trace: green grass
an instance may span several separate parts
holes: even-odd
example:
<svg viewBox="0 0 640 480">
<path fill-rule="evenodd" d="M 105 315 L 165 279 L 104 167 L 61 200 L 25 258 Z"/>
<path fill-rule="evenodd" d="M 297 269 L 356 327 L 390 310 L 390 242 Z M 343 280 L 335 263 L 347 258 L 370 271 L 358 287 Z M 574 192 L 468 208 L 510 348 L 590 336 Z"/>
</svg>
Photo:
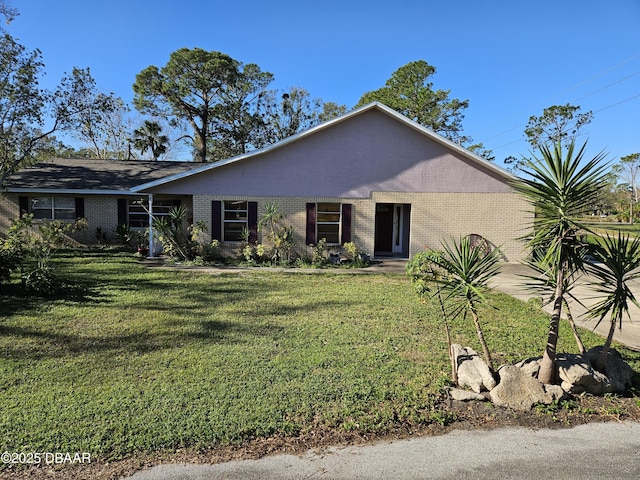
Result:
<svg viewBox="0 0 640 480">
<path fill-rule="evenodd" d="M 436 305 L 421 304 L 405 275 L 361 275 L 326 273 L 272 273 L 261 271 L 213 275 L 147 268 L 123 254 L 86 253 L 76 257 L 69 254 L 60 260 L 59 271 L 74 287 L 56 298 L 40 299 L 6 293 L 0 297 L 0 412 L 0 452 L 90 452 L 95 459 L 123 458 L 139 452 L 184 448 L 201 449 L 263 436 L 304 434 L 318 426 L 361 432 L 383 432 L 400 423 L 424 424 L 448 418 L 436 405 L 449 376 L 446 342 Z M 479 312 L 487 341 L 498 365 L 540 354 L 546 338 L 548 319 L 536 308 L 502 294 L 491 294 L 492 307 Z M 479 349 L 471 323 L 460 319 L 453 324 L 454 341 Z M 576 351 L 568 329 L 564 324 L 558 350 Z M 602 341 L 586 331 L 583 338 L 588 348 Z M 622 351 L 636 370 L 640 363 L 638 354 Z"/>
<path fill-rule="evenodd" d="M 640 234 L 640 223 L 628 224 L 629 223 L 606 222 L 590 222 L 585 224 L 600 234 L 606 234 L 606 233 L 618 235 L 617 234 L 619 231 L 625 233 L 636 236 Z"/>
</svg>

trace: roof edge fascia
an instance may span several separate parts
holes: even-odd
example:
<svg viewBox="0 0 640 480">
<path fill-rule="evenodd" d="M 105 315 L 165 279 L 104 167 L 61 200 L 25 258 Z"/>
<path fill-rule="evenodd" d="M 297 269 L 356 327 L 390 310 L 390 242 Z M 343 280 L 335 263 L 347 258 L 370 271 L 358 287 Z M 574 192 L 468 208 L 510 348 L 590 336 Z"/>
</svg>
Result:
<svg viewBox="0 0 640 480">
<path fill-rule="evenodd" d="M 105 190 L 83 189 L 66 189 L 44 188 L 7 187 L 0 192 L 3 193 L 26 193 L 49 194 L 87 195 L 116 195 L 125 196 L 138 195 L 138 193 L 127 190 Z"/>
</svg>

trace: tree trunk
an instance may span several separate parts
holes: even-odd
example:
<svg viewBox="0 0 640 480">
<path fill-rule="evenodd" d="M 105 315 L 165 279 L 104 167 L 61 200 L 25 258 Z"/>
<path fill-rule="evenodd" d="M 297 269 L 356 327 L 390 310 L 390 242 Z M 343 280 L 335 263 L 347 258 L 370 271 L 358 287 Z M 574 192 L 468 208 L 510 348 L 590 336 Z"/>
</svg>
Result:
<svg viewBox="0 0 640 480">
<path fill-rule="evenodd" d="M 608 354 L 613 338 L 615 330 L 616 324 L 616 320 L 612 316 L 609 332 L 602 350 L 601 354 L 602 362 L 602 366 L 606 368 Z"/>
<path fill-rule="evenodd" d="M 538 377 L 539 381 L 545 384 L 553 384 L 556 376 L 555 372 L 556 362 L 556 349 L 559 332 L 559 326 L 562 308 L 563 298 L 564 272 L 564 268 L 559 268 L 557 273 L 554 306 L 549 328 L 547 343 L 541 363 Z"/>
<path fill-rule="evenodd" d="M 437 289 L 437 295 L 443 317 L 445 329 L 449 350 L 449 354 L 451 366 L 451 379 L 454 385 L 458 385 L 457 365 L 454 353 L 452 348 L 452 344 L 450 332 L 447 315 L 443 300 L 439 288 Z"/>
<path fill-rule="evenodd" d="M 472 316 L 476 329 L 477 335 L 480 342 L 483 350 L 483 354 L 488 367 L 492 372 L 494 371 L 491 356 L 484 337 L 481 327 L 479 323 L 478 316 L 476 311 L 475 306 L 472 305 L 470 309 Z"/>
<path fill-rule="evenodd" d="M 580 337 L 575 323 L 570 310 L 569 305 L 563 297 L 563 304 L 566 310 L 567 318 L 571 326 L 573 334 L 577 344 L 578 349 L 580 354 L 585 354 L 586 352 L 584 345 Z"/>
</svg>

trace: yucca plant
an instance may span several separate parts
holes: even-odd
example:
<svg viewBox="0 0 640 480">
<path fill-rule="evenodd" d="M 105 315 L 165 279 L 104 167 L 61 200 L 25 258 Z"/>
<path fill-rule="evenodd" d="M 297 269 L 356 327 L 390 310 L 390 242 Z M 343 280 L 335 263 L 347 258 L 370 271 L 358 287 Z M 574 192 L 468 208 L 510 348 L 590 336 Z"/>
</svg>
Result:
<svg viewBox="0 0 640 480">
<path fill-rule="evenodd" d="M 526 238 L 528 246 L 534 251 L 542 252 L 541 260 L 552 267 L 552 271 L 556 277 L 554 284 L 553 311 L 550 321 L 549 330 L 538 379 L 545 384 L 553 383 L 556 378 L 556 349 L 559 332 L 559 326 L 566 284 L 565 279 L 584 269 L 584 253 L 587 246 L 581 239 L 583 233 L 590 231 L 580 220 L 589 210 L 589 206 L 606 186 L 606 169 L 608 165 L 603 163 L 605 155 L 600 153 L 590 160 L 584 162 L 586 143 L 576 152 L 575 140 L 571 140 L 564 153 L 562 144 L 558 142 L 551 148 L 544 145 L 540 147 L 541 158 L 535 158 L 524 167 L 523 177 L 514 182 L 513 187 L 519 193 L 530 203 L 535 213 L 531 235 Z"/>
<path fill-rule="evenodd" d="M 441 287 L 437 280 L 441 280 L 447 273 L 437 266 L 434 260 L 442 253 L 437 251 L 428 249 L 414 255 L 406 266 L 406 273 L 411 277 L 412 283 L 416 292 L 425 303 L 428 298 L 436 297 L 439 305 L 443 320 L 448 347 L 449 356 L 451 365 L 451 380 L 454 384 L 458 383 L 457 367 L 454 356 L 449 321 L 449 316 L 446 309 Z"/>
<path fill-rule="evenodd" d="M 618 232 L 617 236 L 603 236 L 598 243 L 593 245 L 592 254 L 596 262 L 589 264 L 588 271 L 595 279 L 593 286 L 594 290 L 600 295 L 604 295 L 604 299 L 595 304 L 586 315 L 590 318 L 598 318 L 596 326 L 610 313 L 610 326 L 608 334 L 602 353 L 602 362 L 605 366 L 616 326 L 622 329 L 622 321 L 625 315 L 630 319 L 629 307 L 633 304 L 640 308 L 640 305 L 629 285 L 629 281 L 640 278 L 640 237 L 631 238 L 628 234 Z"/>
<path fill-rule="evenodd" d="M 554 270 L 554 266 L 548 264 L 538 255 L 534 252 L 529 260 L 523 262 L 538 274 L 522 276 L 527 280 L 526 287 L 541 295 L 543 300 L 543 306 L 553 302 L 556 289 L 557 274 Z M 572 294 L 572 290 L 578 279 L 582 276 L 582 272 L 573 272 L 572 274 L 564 276 L 563 295 L 562 305 L 564 309 L 580 354 L 584 354 L 586 351 L 576 326 L 567 297 L 584 307 L 584 304 L 576 297 Z"/>
<path fill-rule="evenodd" d="M 442 253 L 431 258 L 432 263 L 443 272 L 432 280 L 440 286 L 439 290 L 445 300 L 451 303 L 453 307 L 451 314 L 454 318 L 460 314 L 471 315 L 487 366 L 493 371 L 493 365 L 491 357 L 478 316 L 478 305 L 487 303 L 484 291 L 488 289 L 490 280 L 498 274 L 500 260 L 502 255 L 499 249 L 486 250 L 472 246 L 469 236 L 454 240 L 450 244 L 446 241 L 442 243 Z"/>
</svg>

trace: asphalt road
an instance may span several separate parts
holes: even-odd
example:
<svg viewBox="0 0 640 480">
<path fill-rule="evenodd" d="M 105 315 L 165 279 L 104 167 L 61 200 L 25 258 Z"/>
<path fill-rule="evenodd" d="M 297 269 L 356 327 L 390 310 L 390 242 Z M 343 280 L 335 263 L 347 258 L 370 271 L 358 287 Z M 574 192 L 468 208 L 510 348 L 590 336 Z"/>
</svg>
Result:
<svg viewBox="0 0 640 480">
<path fill-rule="evenodd" d="M 414 438 L 365 446 L 335 447 L 320 451 L 311 451 L 301 456 L 277 455 L 255 460 L 236 461 L 214 465 L 191 465 L 181 464 L 161 465 L 132 475 L 129 480 L 253 480 L 348 479 L 359 480 L 372 479 L 401 480 L 424 479 L 534 479 L 538 480 L 555 479 L 614 479 L 623 480 L 640 478 L 640 423 L 615 422 L 583 425 L 574 428 L 536 431 L 522 428 L 509 428 L 486 431 L 456 431 L 442 436 Z"/>
</svg>

